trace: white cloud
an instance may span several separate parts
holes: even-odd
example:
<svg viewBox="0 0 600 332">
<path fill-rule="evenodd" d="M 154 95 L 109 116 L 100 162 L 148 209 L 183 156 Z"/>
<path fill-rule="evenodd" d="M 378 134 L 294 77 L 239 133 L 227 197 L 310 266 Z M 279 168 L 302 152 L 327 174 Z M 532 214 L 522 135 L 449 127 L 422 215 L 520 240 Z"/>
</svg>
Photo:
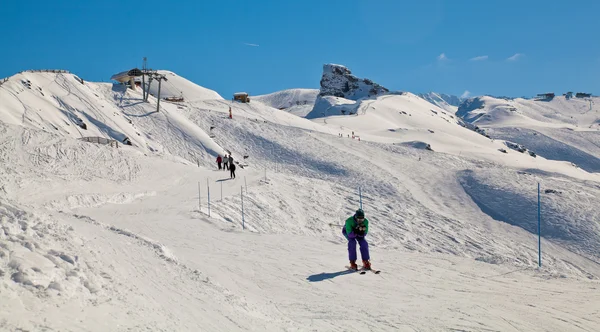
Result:
<svg viewBox="0 0 600 332">
<path fill-rule="evenodd" d="M 512 56 L 508 58 L 507 57 L 507 61 L 516 61 L 522 57 L 524 56 L 524 54 L 518 53 L 517 53 Z"/>
<path fill-rule="evenodd" d="M 250 43 L 243 43 L 244 45 L 254 47 L 258 47 L 261 45 Z"/>
<path fill-rule="evenodd" d="M 465 90 L 461 96 L 461 98 L 467 98 L 471 95 L 470 91 L 466 90 Z"/>
<path fill-rule="evenodd" d="M 446 53 L 442 53 L 436 58 L 440 61 L 444 61 L 448 60 L 448 57 L 444 54 Z"/>
<path fill-rule="evenodd" d="M 488 59 L 488 56 L 486 55 L 482 55 L 484 56 L 477 56 L 470 59 L 470 61 L 483 61 Z"/>
</svg>

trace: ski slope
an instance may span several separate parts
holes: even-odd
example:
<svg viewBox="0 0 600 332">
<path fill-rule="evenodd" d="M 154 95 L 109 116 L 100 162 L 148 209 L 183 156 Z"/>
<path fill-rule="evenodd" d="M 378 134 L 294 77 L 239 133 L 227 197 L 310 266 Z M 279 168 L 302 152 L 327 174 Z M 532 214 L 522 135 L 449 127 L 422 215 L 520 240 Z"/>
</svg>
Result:
<svg viewBox="0 0 600 332">
<path fill-rule="evenodd" d="M 257 101 L 271 107 L 285 110 L 290 113 L 304 118 L 312 109 L 315 103 L 316 98 L 319 93 L 319 89 L 288 89 L 269 94 L 256 96 L 251 99 Z"/>
<path fill-rule="evenodd" d="M 334 115 L 308 120 L 260 103 L 241 104 L 217 98 L 186 96 L 185 103 L 162 103 L 158 113 L 154 99 L 141 103 L 141 92 L 93 82 L 82 84 L 70 74 L 24 73 L 12 77 L 0 87 L 0 329 L 80 331 L 132 330 L 193 331 L 369 330 L 388 331 L 459 330 L 594 331 L 600 324 L 597 307 L 600 272 L 598 213 L 600 189 L 598 176 L 564 162 L 535 158 L 509 149 L 507 155 L 497 150 L 506 145 L 465 128 L 455 116 L 409 93 L 355 101 L 356 115 Z M 341 230 L 342 222 L 360 205 L 356 187 L 362 187 L 362 204 L 371 223 L 369 237 L 373 266 L 382 270 L 382 275 L 346 275 L 347 249 Z M 537 268 L 537 239 L 531 226 L 535 224 L 536 184 L 543 184 L 543 268 Z M 216 170 L 215 155 L 229 151 L 243 166 L 232 180 L 227 172 Z M 87 132 L 113 139 L 129 135 L 134 145 L 114 147 L 77 140 Z M 68 120 L 75 115 L 88 124 L 85 131 Z M 32 89 L 23 86 L 22 79 L 29 79 Z M 210 188 L 210 217 L 207 202 Z M 227 117 L 231 106 L 233 119 Z"/>
<path fill-rule="evenodd" d="M 600 173 L 600 124 L 600 109 L 597 97 L 587 98 L 567 98 L 563 96 L 558 96 L 550 100 L 532 100 L 519 98 L 511 100 L 488 97 L 481 97 L 470 100 L 458 110 L 457 115 L 472 123 L 486 129 L 490 135 L 499 139 L 509 140 L 521 144 L 547 159 L 568 161 L 590 172 Z"/>
</svg>

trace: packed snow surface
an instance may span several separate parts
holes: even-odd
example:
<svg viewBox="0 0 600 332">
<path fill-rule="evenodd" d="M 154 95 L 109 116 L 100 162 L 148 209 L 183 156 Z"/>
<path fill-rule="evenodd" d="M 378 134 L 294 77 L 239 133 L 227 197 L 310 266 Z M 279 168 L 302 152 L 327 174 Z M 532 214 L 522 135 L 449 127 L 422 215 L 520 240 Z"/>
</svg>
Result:
<svg viewBox="0 0 600 332">
<path fill-rule="evenodd" d="M 600 325 L 600 279 L 599 175 L 567 162 L 518 152 L 471 129 L 456 115 L 412 94 L 384 94 L 356 100 L 327 96 L 330 111 L 307 120 L 265 102 L 236 103 L 195 85 L 173 73 L 168 81 L 173 83 L 172 92 L 183 91 L 184 102 L 161 102 L 158 112 L 154 96 L 142 103 L 142 94 L 119 85 L 82 81 L 68 73 L 19 73 L 0 86 L 0 330 L 59 331 L 350 331 L 596 331 Z M 370 222 L 369 242 L 373 267 L 383 270 L 380 275 L 348 273 L 346 242 L 341 233 L 342 224 L 361 204 Z M 543 266 L 538 268 L 537 233 L 537 184 L 541 183 Z M 238 166 L 233 180 L 228 172 L 216 169 L 215 157 L 230 153 Z M 111 144 L 96 144 L 80 139 L 96 136 Z M 586 152 L 598 158 L 599 154 L 590 144 Z M 549 122 L 560 127 L 558 114 Z"/>
</svg>

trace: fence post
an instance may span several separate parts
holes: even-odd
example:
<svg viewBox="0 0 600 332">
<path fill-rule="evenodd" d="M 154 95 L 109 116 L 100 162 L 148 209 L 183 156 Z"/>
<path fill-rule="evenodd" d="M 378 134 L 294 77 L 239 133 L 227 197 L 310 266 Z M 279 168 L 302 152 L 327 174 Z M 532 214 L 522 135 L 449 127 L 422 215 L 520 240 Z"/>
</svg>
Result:
<svg viewBox="0 0 600 332">
<path fill-rule="evenodd" d="M 241 187 L 241 203 L 242 219 L 242 223 L 243 231 L 245 228 L 245 220 L 244 215 L 243 198 L 243 187 Z"/>
<path fill-rule="evenodd" d="M 198 196 L 199 208 L 199 212 L 201 212 L 201 193 L 200 182 L 198 182 Z"/>
<path fill-rule="evenodd" d="M 210 216 L 210 193 L 209 180 L 207 177 L 207 199 L 208 213 L 209 218 Z"/>
</svg>

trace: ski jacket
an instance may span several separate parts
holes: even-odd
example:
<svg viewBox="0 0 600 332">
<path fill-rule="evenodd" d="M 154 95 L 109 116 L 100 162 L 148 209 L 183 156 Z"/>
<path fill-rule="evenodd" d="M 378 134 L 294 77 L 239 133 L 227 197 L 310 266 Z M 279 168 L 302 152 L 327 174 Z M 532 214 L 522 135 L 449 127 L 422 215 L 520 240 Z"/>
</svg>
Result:
<svg viewBox="0 0 600 332">
<path fill-rule="evenodd" d="M 221 156 L 218 156 L 216 160 L 218 162 L 216 163 L 221 163 L 222 161 L 222 160 Z"/>
<path fill-rule="evenodd" d="M 355 230 L 358 226 L 357 222 L 354 218 L 354 216 L 350 216 L 346 221 L 345 223 L 346 235 L 347 233 L 349 237 L 356 237 L 357 235 L 355 231 Z M 367 218 L 365 218 L 363 223 L 362 223 L 365 227 L 365 232 L 364 236 L 366 236 L 368 232 L 368 224 L 369 222 Z"/>
</svg>

